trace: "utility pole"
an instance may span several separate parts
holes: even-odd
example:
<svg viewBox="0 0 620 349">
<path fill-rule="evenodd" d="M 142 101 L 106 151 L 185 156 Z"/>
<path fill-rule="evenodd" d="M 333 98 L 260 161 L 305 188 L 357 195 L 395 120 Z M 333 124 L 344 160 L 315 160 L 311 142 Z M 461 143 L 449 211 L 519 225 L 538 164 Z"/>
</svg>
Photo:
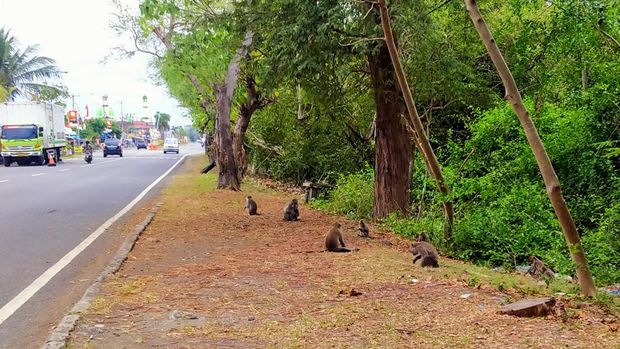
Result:
<svg viewBox="0 0 620 349">
<path fill-rule="evenodd" d="M 76 142 L 79 146 L 80 144 L 80 116 L 78 112 L 76 112 L 77 118 L 76 136 L 77 136 Z M 72 110 L 75 111 L 76 111 L 75 106 L 75 94 L 73 94 L 71 95 L 72 99 Z"/>
<path fill-rule="evenodd" d="M 124 139 L 124 124 L 123 107 L 123 101 L 120 101 L 120 105 L 121 121 L 121 139 Z"/>
</svg>

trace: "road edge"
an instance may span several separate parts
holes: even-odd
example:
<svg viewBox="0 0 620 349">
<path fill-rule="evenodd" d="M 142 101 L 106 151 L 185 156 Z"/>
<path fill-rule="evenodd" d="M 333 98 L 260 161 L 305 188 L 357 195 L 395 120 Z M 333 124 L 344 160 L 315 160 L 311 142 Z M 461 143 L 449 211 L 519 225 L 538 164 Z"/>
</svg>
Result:
<svg viewBox="0 0 620 349">
<path fill-rule="evenodd" d="M 74 329 L 83 312 L 88 309 L 99 292 L 104 281 L 111 275 L 118 271 L 134 247 L 136 242 L 141 235 L 152 221 L 163 204 L 160 202 L 151 209 L 144 220 L 135 227 L 134 231 L 127 236 L 112 261 L 101 273 L 89 288 L 87 289 L 82 297 L 63 318 L 56 327 L 50 334 L 41 349 L 60 349 L 65 348 L 70 337 L 70 334 Z"/>
</svg>

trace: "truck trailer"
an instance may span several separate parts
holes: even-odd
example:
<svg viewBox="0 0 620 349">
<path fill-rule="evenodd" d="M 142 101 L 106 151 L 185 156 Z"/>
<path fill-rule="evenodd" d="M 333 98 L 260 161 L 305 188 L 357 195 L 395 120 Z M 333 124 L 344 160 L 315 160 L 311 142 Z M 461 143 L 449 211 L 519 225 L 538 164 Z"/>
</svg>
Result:
<svg viewBox="0 0 620 349">
<path fill-rule="evenodd" d="M 0 104 L 0 148 L 4 166 L 10 166 L 14 161 L 21 165 L 28 165 L 32 163 L 43 166 L 48 160 L 48 151 L 54 151 L 56 161 L 60 160 L 62 148 L 66 146 L 64 108 L 55 104 L 36 102 L 5 102 Z"/>
</svg>

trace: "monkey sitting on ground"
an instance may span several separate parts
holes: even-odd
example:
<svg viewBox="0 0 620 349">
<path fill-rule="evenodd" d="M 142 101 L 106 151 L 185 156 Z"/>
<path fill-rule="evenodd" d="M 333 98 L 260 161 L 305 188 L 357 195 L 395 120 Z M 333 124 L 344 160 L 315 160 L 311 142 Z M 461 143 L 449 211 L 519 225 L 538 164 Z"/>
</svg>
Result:
<svg viewBox="0 0 620 349">
<path fill-rule="evenodd" d="M 420 232 L 416 240 L 418 242 L 426 242 L 430 243 L 430 239 L 428 237 L 425 232 Z"/>
<path fill-rule="evenodd" d="M 428 242 L 422 241 L 411 243 L 409 250 L 413 255 L 413 264 L 415 264 L 417 260 L 421 259 L 420 264 L 421 267 L 439 267 L 438 260 L 438 253 L 434 246 Z"/>
<path fill-rule="evenodd" d="M 335 252 L 351 252 L 352 250 L 346 247 L 342 237 L 342 233 L 340 229 L 341 225 L 340 223 L 334 223 L 333 227 L 330 230 L 327 234 L 325 240 L 325 245 L 326 251 Z"/>
<path fill-rule="evenodd" d="M 283 220 L 286 221 L 297 221 L 299 218 L 299 214 L 298 203 L 297 199 L 292 199 L 292 200 L 284 209 L 284 215 Z"/>
<path fill-rule="evenodd" d="M 365 223 L 364 224 L 363 220 L 360 220 L 358 230 L 359 230 L 358 234 L 360 237 L 369 238 L 369 229 Z"/>
<path fill-rule="evenodd" d="M 531 275 L 536 278 L 541 278 L 539 277 L 547 278 L 551 279 L 555 277 L 555 273 L 542 262 L 543 261 L 533 255 L 530 260 L 531 264 L 530 268 L 528 269 L 526 273 Z"/>
<path fill-rule="evenodd" d="M 257 205 L 255 201 L 253 200 L 252 196 L 247 196 L 246 199 L 246 204 L 245 208 L 248 210 L 248 214 L 251 215 L 258 215 L 257 210 Z"/>
</svg>

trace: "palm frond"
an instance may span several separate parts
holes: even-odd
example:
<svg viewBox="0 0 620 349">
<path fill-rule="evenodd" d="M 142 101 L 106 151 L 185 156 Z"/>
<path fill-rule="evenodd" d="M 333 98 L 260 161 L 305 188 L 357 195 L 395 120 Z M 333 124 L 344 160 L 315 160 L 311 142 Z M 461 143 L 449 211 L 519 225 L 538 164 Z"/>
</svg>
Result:
<svg viewBox="0 0 620 349">
<path fill-rule="evenodd" d="M 51 89 L 57 88 L 48 83 L 52 80 L 60 78 L 61 72 L 57 66 L 55 60 L 48 57 L 37 55 L 38 47 L 37 45 L 28 46 L 22 51 L 17 48 L 17 39 L 10 35 L 10 31 L 0 27 L 0 85 L 3 91 L 4 99 L 13 99 L 18 96 L 22 96 L 27 97 L 27 93 L 34 94 L 40 93 L 42 88 Z"/>
</svg>

